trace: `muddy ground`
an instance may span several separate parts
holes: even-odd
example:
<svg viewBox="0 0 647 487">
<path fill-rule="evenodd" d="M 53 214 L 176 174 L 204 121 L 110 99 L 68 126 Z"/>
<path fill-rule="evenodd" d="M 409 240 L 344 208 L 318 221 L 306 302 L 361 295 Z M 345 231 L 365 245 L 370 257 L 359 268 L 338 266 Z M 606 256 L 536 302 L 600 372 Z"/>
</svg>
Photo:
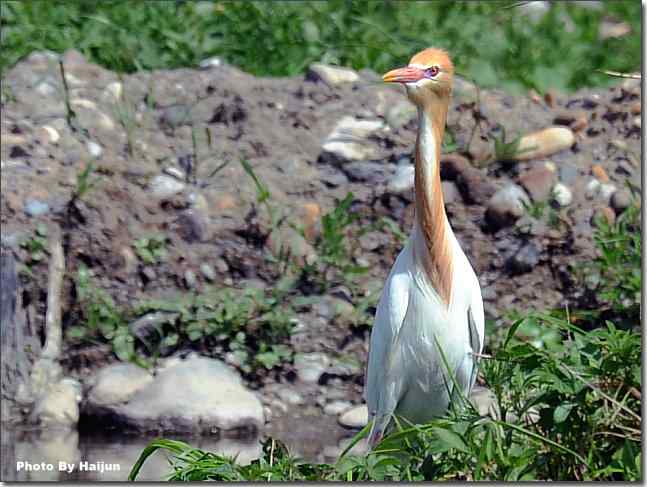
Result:
<svg viewBox="0 0 647 487">
<path fill-rule="evenodd" d="M 396 233 L 378 224 L 383 216 L 392 219 L 406 235 L 413 219 L 412 190 L 397 192 L 388 189 L 400 166 L 410 165 L 417 124 L 400 87 L 384 86 L 375 72 L 360 72 L 357 82 L 327 83 L 314 73 L 292 78 L 257 78 L 216 60 L 203 70 L 184 69 L 120 76 L 88 62 L 72 50 L 63 57 L 67 81 L 67 95 L 54 57 L 38 52 L 8 71 L 2 82 L 2 175 L 1 216 L 3 249 L 13 252 L 33 273 L 20 275 L 25 289 L 23 302 L 35 324 L 43 326 L 48 261 L 35 262 L 23 242 L 32 237 L 38 224 L 58 223 L 64 230 L 67 273 L 63 297 L 64 328 L 75 326 L 81 314 L 72 279 L 82 263 L 93 271 L 96 283 L 122 308 L 146 298 L 161 298 L 209 285 L 272 288 L 284 271 L 267 257 L 276 249 L 264 204 L 258 204 L 256 186 L 239 161 L 245 158 L 271 193 L 270 202 L 284 216 L 280 228 L 304 227 L 306 239 L 285 230 L 297 266 L 316 261 L 321 231 L 320 216 L 333 210 L 349 191 L 353 193 L 351 212 L 359 217 L 347 231 L 352 257 L 370 270 L 350 286 L 337 280 L 326 291 L 301 281 L 291 293 L 313 297 L 314 304 L 299 308 L 297 327 L 290 343 L 296 353 L 324 352 L 333 362 L 315 383 L 303 383 L 290 363 L 250 378 L 249 386 L 258 391 L 273 414 L 267 430 L 282 438 L 297 434 L 305 456 L 314 457 L 322 444 L 322 430 L 338 439 L 350 435 L 321 409 L 333 399 L 361 403 L 369 327 L 351 325 L 344 317 L 368 290 L 379 289 L 403 243 Z M 494 327 L 506 325 L 508 312 L 586 306 L 570 265 L 590 260 L 594 254 L 592 218 L 595 212 L 611 219 L 624 210 L 628 185 L 640 189 L 641 98 L 638 80 L 624 80 L 610 90 L 585 90 L 569 95 L 554 93 L 517 97 L 494 91 L 477 91 L 472 84 L 458 80 L 448 122 L 452 156 L 442 165 L 448 219 L 482 283 L 486 317 Z M 542 159 L 508 163 L 489 156 L 495 139 L 505 134 L 506 140 L 554 125 L 571 127 L 577 139 L 572 147 Z M 533 205 L 544 203 L 559 215 L 559 222 L 550 224 L 547 209 L 542 217 L 525 216 L 498 226 L 485 216 L 491 196 L 500 188 L 523 181 L 529 170 L 549 167 L 549 183 L 532 181 L 522 184 L 534 197 Z M 364 158 L 348 162 L 323 150 L 324 141 L 343 117 L 384 122 L 382 127 L 355 141 L 366 148 Z M 116 359 L 108 345 L 66 341 L 64 365 L 69 374 L 81 377 Z M 133 242 L 149 234 L 164 235 L 167 253 L 160 263 L 147 266 L 138 255 Z M 93 159 L 98 182 L 69 209 L 80 171 Z M 561 208 L 542 187 L 559 181 L 571 191 L 572 201 Z M 303 398 L 293 406 L 276 391 L 295 390 Z M 192 347 L 182 342 L 164 352 L 169 355 Z M 75 115 L 67 121 L 66 96 Z M 199 152 L 196 165 L 193 135 Z"/>
</svg>

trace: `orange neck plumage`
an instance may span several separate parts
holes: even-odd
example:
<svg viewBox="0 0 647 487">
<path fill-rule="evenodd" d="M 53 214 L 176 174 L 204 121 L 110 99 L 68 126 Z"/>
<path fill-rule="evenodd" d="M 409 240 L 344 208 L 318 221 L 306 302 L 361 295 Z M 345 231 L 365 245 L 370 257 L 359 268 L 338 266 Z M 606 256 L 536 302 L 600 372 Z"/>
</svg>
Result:
<svg viewBox="0 0 647 487">
<path fill-rule="evenodd" d="M 449 101 L 448 97 L 435 97 L 432 103 L 419 108 L 419 126 L 415 157 L 415 181 L 416 217 L 424 242 L 424 250 L 419 258 L 429 281 L 442 300 L 449 306 L 451 298 L 453 261 L 450 234 L 451 230 L 448 223 L 444 207 L 440 175 L 440 163 L 441 145 L 444 133 Z"/>
</svg>

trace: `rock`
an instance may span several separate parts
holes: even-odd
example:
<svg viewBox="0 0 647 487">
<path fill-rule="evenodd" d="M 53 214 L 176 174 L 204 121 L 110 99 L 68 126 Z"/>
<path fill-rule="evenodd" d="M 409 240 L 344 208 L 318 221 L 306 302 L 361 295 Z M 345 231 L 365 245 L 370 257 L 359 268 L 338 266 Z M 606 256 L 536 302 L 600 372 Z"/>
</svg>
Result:
<svg viewBox="0 0 647 487">
<path fill-rule="evenodd" d="M 184 276 L 184 281 L 187 288 L 188 289 L 193 289 L 196 287 L 197 281 L 197 277 L 194 271 L 190 269 L 189 269 L 185 271 Z"/>
<path fill-rule="evenodd" d="M 149 186 L 152 193 L 156 198 L 165 199 L 169 198 L 183 191 L 185 187 L 184 183 L 170 176 L 164 175 L 157 175 L 150 181 Z"/>
<path fill-rule="evenodd" d="M 200 270 L 202 274 L 207 280 L 211 282 L 215 281 L 216 277 L 216 275 L 213 269 L 208 263 L 205 262 L 200 265 Z"/>
<path fill-rule="evenodd" d="M 164 109 L 160 122 L 171 128 L 176 128 L 186 124 L 190 124 L 191 120 L 190 115 L 190 107 L 185 105 L 172 105 Z"/>
<path fill-rule="evenodd" d="M 104 97 L 112 100 L 113 102 L 121 99 L 123 91 L 123 84 L 119 81 L 113 81 L 107 85 L 104 91 Z"/>
<path fill-rule="evenodd" d="M 352 408 L 348 410 L 339 416 L 338 420 L 341 425 L 346 427 L 353 428 L 361 428 L 365 426 L 368 422 L 368 409 L 366 403 Z"/>
<path fill-rule="evenodd" d="M 552 127 L 522 137 L 519 142 L 518 151 L 514 159 L 519 160 L 529 160 L 548 156 L 569 148 L 575 143 L 575 137 L 573 133 L 569 128 L 561 127 Z"/>
<path fill-rule="evenodd" d="M 145 369 L 130 363 L 115 363 L 104 367 L 97 372 L 90 380 L 91 386 L 88 396 L 88 402 L 94 406 L 103 406 L 114 405 L 127 402 L 136 392 L 150 384 L 153 380 L 153 376 Z M 132 325 L 129 325 L 132 331 Z"/>
<path fill-rule="evenodd" d="M 96 159 L 98 159 L 102 154 L 103 150 L 101 146 L 95 142 L 91 141 L 88 141 L 86 145 L 87 150 L 90 155 Z"/>
<path fill-rule="evenodd" d="M 332 415 L 336 416 L 348 410 L 352 407 L 352 403 L 348 401 L 342 400 L 335 400 L 327 403 L 323 409 L 324 414 L 328 415 Z"/>
<path fill-rule="evenodd" d="M 183 211 L 176 220 L 178 227 L 178 233 L 187 243 L 203 242 L 207 240 L 209 225 L 208 217 L 198 210 L 191 209 Z"/>
<path fill-rule="evenodd" d="M 350 116 L 346 116 L 339 121 L 322 146 L 323 152 L 322 156 L 324 160 L 330 158 L 336 162 L 343 162 L 347 161 L 372 159 L 376 154 L 376 147 L 367 140 L 370 135 L 382 129 L 384 125 L 380 120 L 360 120 Z"/>
<path fill-rule="evenodd" d="M 311 353 L 297 354 L 294 359 L 294 366 L 301 381 L 308 383 L 314 383 L 318 382 L 320 377 L 326 370 L 330 364 L 330 360 L 328 356 L 322 353 L 313 352 Z"/>
<path fill-rule="evenodd" d="M 264 423 L 263 408 L 257 396 L 244 387 L 239 374 L 219 360 L 203 357 L 193 353 L 185 359 L 171 358 L 163 361 L 152 382 L 138 389 L 127 402 L 98 407 L 88 407 L 86 413 L 98 424 L 106 424 L 124 431 L 195 434 L 212 434 L 223 431 L 238 435 L 256 435 Z"/>
<path fill-rule="evenodd" d="M 145 314 L 129 324 L 128 326 L 131 333 L 136 337 L 144 341 L 153 335 L 159 332 L 161 326 L 168 323 L 174 323 L 179 316 L 177 312 L 158 311 Z M 117 373 L 124 372 L 130 372 L 126 371 L 117 370 Z"/>
<path fill-rule="evenodd" d="M 392 129 L 396 130 L 406 125 L 417 116 L 417 108 L 411 103 L 404 100 L 400 100 L 391 106 L 386 110 L 385 117 L 386 122 Z"/>
<path fill-rule="evenodd" d="M 55 144 L 60 140 L 60 135 L 58 131 L 54 128 L 48 125 L 43 125 L 41 129 L 45 136 L 48 142 Z"/>
<path fill-rule="evenodd" d="M 485 387 L 475 385 L 470 396 L 470 400 L 481 417 L 489 415 L 497 419 L 500 415 L 496 413 L 498 409 L 495 395 L 492 391 Z"/>
<path fill-rule="evenodd" d="M 520 186 L 511 183 L 499 190 L 492 196 L 487 205 L 486 218 L 491 225 L 496 229 L 513 224 L 519 218 L 525 213 L 525 206 L 530 203 L 528 196 Z"/>
<path fill-rule="evenodd" d="M 32 413 L 32 418 L 36 419 L 42 427 L 53 427 L 57 426 L 72 427 L 77 425 L 79 417 L 79 403 L 81 400 L 81 386 L 75 379 L 65 378 L 57 384 L 50 388 L 40 397 L 37 400 Z"/>
<path fill-rule="evenodd" d="M 534 242 L 527 242 L 519 248 L 519 250 L 506 262 L 506 266 L 509 272 L 515 275 L 529 272 L 533 270 L 540 260 L 541 250 Z"/>
<path fill-rule="evenodd" d="M 305 402 L 301 394 L 297 391 L 286 387 L 279 389 L 276 393 L 280 400 L 290 405 L 297 406 L 303 404 Z"/>
<path fill-rule="evenodd" d="M 412 191 L 414 187 L 415 177 L 415 169 L 413 165 L 398 165 L 394 173 L 391 177 L 387 184 L 387 192 L 394 194 L 403 194 Z"/>
<path fill-rule="evenodd" d="M 599 164 L 594 164 L 591 169 L 591 172 L 600 183 L 607 183 L 611 180 L 610 179 L 604 168 Z"/>
<path fill-rule="evenodd" d="M 222 66 L 223 62 L 221 58 L 216 56 L 201 60 L 198 66 L 202 69 L 207 69 L 216 68 Z"/>
<path fill-rule="evenodd" d="M 613 209 L 614 209 L 618 215 L 631 206 L 632 201 L 632 197 L 631 192 L 627 189 L 623 188 L 614 192 L 612 196 L 610 202 Z"/>
<path fill-rule="evenodd" d="M 455 154 L 449 154 L 441 155 L 440 171 L 441 179 L 453 181 L 463 174 L 471 168 L 469 161 L 462 155 L 453 153 Z"/>
<path fill-rule="evenodd" d="M 585 189 L 585 195 L 587 199 L 593 199 L 599 194 L 601 185 L 599 181 L 596 179 L 590 179 L 588 183 L 586 184 Z"/>
<path fill-rule="evenodd" d="M 350 69 L 318 63 L 313 63 L 309 68 L 307 78 L 313 80 L 321 80 L 329 86 L 333 87 L 342 84 L 355 82 L 360 79 L 358 73 Z"/>
<path fill-rule="evenodd" d="M 57 93 L 57 89 L 55 85 L 47 81 L 41 81 L 36 87 L 36 92 L 44 97 L 48 97 Z"/>
<path fill-rule="evenodd" d="M 386 180 L 388 168 L 385 164 L 381 163 L 364 161 L 356 161 L 344 165 L 343 170 L 350 179 L 351 181 L 371 183 L 372 184 L 378 184 L 383 182 Z"/>
<path fill-rule="evenodd" d="M 616 186 L 613 184 L 608 183 L 610 184 L 601 184 L 599 190 L 599 195 L 601 200 L 606 204 L 607 204 L 612 196 L 616 191 Z"/>
<path fill-rule="evenodd" d="M 442 181 L 441 185 L 442 187 L 442 191 L 445 204 L 452 204 L 457 202 L 460 198 L 460 193 L 455 183 L 451 181 Z"/>
<path fill-rule="evenodd" d="M 573 196 L 572 192 L 569 187 L 562 183 L 556 183 L 553 189 L 553 198 L 556 203 L 561 207 L 565 207 L 571 204 L 573 200 Z"/>
<path fill-rule="evenodd" d="M 525 172 L 519 177 L 519 181 L 531 197 L 533 201 L 538 202 L 547 200 L 551 194 L 551 191 L 555 183 L 556 177 L 555 172 L 545 167 L 535 167 Z"/>
<path fill-rule="evenodd" d="M 475 168 L 469 167 L 462 174 L 457 177 L 455 182 L 467 203 L 474 204 L 485 205 L 490 198 L 497 192 L 497 186 L 489 180 L 483 172 Z"/>
<path fill-rule="evenodd" d="M 50 211 L 49 205 L 45 202 L 38 200 L 32 199 L 25 202 L 25 213 L 30 216 L 35 217 L 40 216 L 46 214 Z"/>
</svg>

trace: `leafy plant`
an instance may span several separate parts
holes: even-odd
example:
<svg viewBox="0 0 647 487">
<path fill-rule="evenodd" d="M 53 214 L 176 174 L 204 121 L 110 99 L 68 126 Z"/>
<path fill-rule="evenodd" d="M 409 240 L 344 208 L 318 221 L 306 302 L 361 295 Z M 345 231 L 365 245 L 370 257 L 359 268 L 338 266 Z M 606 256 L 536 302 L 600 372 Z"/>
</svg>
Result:
<svg viewBox="0 0 647 487">
<path fill-rule="evenodd" d="M 161 235 L 152 235 L 135 240 L 133 244 L 137 254 L 145 264 L 155 264 L 163 260 L 167 256 L 166 243 L 166 236 L 159 234 Z"/>
<path fill-rule="evenodd" d="M 48 233 L 47 228 L 44 224 L 38 224 L 32 237 L 22 242 L 21 247 L 25 249 L 29 254 L 30 263 L 37 263 L 43 260 L 48 252 L 47 247 L 47 237 Z"/>
</svg>

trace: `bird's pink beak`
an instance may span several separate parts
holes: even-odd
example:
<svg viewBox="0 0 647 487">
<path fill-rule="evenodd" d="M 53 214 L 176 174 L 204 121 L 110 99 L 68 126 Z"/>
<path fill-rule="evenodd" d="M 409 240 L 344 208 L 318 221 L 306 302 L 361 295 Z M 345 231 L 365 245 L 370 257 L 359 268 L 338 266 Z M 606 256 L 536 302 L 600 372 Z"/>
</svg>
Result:
<svg viewBox="0 0 647 487">
<path fill-rule="evenodd" d="M 424 70 L 415 67 L 407 66 L 402 68 L 398 68 L 390 71 L 383 75 L 383 81 L 389 83 L 407 83 L 419 81 L 420 79 L 424 78 Z"/>
</svg>

